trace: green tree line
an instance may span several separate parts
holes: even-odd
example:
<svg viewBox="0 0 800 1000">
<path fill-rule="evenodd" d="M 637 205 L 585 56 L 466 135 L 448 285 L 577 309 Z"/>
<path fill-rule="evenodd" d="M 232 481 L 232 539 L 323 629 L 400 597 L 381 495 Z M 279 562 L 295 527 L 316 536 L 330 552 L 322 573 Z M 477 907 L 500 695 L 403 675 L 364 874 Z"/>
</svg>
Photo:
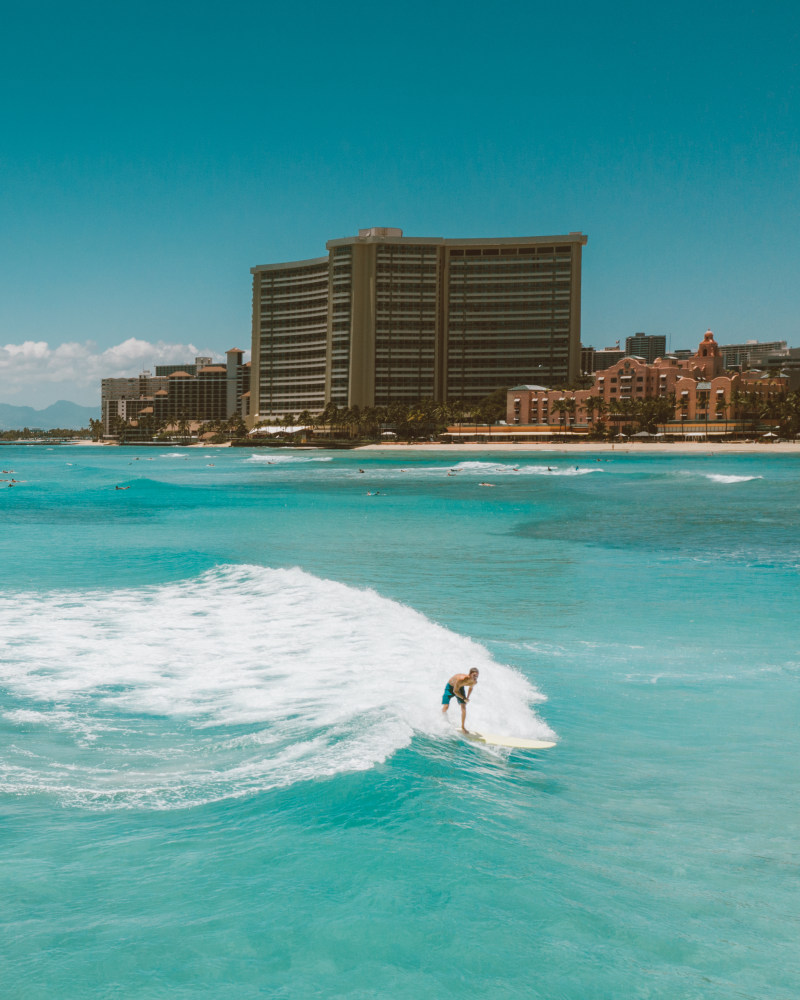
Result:
<svg viewBox="0 0 800 1000">
<path fill-rule="evenodd" d="M 506 390 L 501 388 L 493 392 L 477 404 L 468 405 L 458 402 L 439 402 L 424 400 L 409 404 L 396 402 L 384 407 L 340 407 L 331 402 L 318 414 L 305 410 L 297 414 L 287 414 L 269 421 L 263 421 L 257 426 L 299 426 L 324 430 L 326 435 L 333 438 L 376 440 L 389 433 L 405 440 L 419 440 L 439 434 L 449 426 L 493 423 L 506 417 Z"/>
<path fill-rule="evenodd" d="M 411 404 L 396 402 L 384 407 L 340 407 L 331 402 L 318 414 L 307 410 L 262 421 L 256 426 L 290 427 L 295 426 L 323 431 L 327 438 L 376 441 L 389 434 L 408 441 L 425 439 L 440 434 L 449 426 L 487 425 L 505 419 L 507 389 L 499 388 L 476 404 L 422 400 Z M 767 425 L 782 437 L 792 437 L 800 432 L 800 392 L 762 394 L 754 390 L 735 392 L 730 401 L 709 402 L 708 421 L 745 424 L 753 433 Z M 645 430 L 653 434 L 670 421 L 680 420 L 679 404 L 674 396 L 661 398 L 614 400 L 608 403 L 599 396 L 590 396 L 585 401 L 587 419 L 592 426 L 590 436 L 597 438 Z M 167 421 L 159 421 L 151 414 L 139 416 L 136 428 L 117 417 L 112 418 L 110 432 L 124 442 L 147 440 L 188 440 L 193 438 L 188 414 L 183 413 Z M 212 444 L 245 438 L 248 430 L 239 414 L 225 420 L 208 421 L 200 425 L 196 432 L 201 437 L 210 433 Z M 560 418 L 553 431 L 569 431 L 576 422 L 576 400 L 566 393 L 550 405 Z M 29 431 L 5 432 L 4 436 L 70 436 L 74 431 Z M 102 436 L 102 422 L 93 420 L 89 429 L 78 433 L 98 439 Z"/>
</svg>

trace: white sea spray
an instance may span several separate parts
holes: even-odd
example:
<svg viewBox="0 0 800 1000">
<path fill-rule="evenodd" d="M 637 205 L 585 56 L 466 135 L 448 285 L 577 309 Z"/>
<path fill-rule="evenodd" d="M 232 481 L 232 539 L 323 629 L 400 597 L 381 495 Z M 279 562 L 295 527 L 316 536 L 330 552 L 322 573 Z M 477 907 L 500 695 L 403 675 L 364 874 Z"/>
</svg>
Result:
<svg viewBox="0 0 800 1000">
<path fill-rule="evenodd" d="M 495 662 L 483 646 L 434 623 L 419 612 L 374 593 L 318 578 L 300 570 L 237 565 L 221 567 L 184 582 L 134 589 L 21 595 L 0 600 L 0 628 L 12 640 L 0 662 L 0 680 L 20 703 L 4 714 L 6 724 L 23 733 L 59 733 L 59 740 L 39 740 L 42 768 L 6 769 L 5 781 L 24 791 L 49 790 L 54 768 L 70 766 L 72 776 L 57 791 L 65 799 L 103 807 L 135 805 L 162 807 L 236 795 L 347 771 L 369 769 L 409 743 L 415 734 L 438 739 L 451 731 L 438 709 L 446 678 L 477 665 L 483 676 L 469 713 L 473 727 L 539 738 L 551 733 L 530 708 L 543 697 L 513 667 Z M 82 751 L 91 744 L 95 754 L 88 760 Z"/>
</svg>

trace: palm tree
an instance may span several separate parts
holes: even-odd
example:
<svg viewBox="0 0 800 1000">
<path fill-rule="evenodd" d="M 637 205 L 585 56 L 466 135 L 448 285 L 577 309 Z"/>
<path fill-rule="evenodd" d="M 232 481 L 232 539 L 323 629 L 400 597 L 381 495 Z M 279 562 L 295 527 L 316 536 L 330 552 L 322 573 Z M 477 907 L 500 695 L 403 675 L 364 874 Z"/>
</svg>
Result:
<svg viewBox="0 0 800 1000">
<path fill-rule="evenodd" d="M 167 429 L 172 428 L 173 431 L 177 430 L 179 438 L 185 443 L 190 430 L 188 413 L 182 407 L 178 412 L 169 419 L 165 425 Z"/>
<path fill-rule="evenodd" d="M 109 422 L 109 429 L 111 434 L 117 437 L 122 441 L 124 441 L 125 431 L 128 426 L 126 422 L 117 412 L 111 415 Z"/>
<path fill-rule="evenodd" d="M 227 430 L 231 438 L 240 438 L 246 436 L 246 426 L 240 413 L 235 413 L 228 418 L 227 423 Z"/>
<path fill-rule="evenodd" d="M 396 433 L 400 436 L 408 437 L 410 432 L 409 417 L 409 407 L 403 403 L 396 401 L 389 404 L 386 410 L 387 422 L 394 427 Z"/>
<path fill-rule="evenodd" d="M 743 421 L 747 400 L 746 394 L 738 387 L 734 387 L 731 393 L 730 404 L 731 416 L 738 428 Z"/>
<path fill-rule="evenodd" d="M 564 434 L 566 419 L 567 406 L 566 399 L 562 396 L 553 403 L 553 408 L 558 412 L 560 425 L 562 434 Z"/>
<path fill-rule="evenodd" d="M 380 425 L 379 408 L 373 406 L 364 408 L 361 412 L 361 430 L 363 435 L 370 439 L 374 439 L 380 435 Z"/>
<path fill-rule="evenodd" d="M 592 432 L 599 432 L 603 423 L 603 418 L 607 411 L 608 406 L 603 396 L 597 395 L 588 396 L 586 403 L 588 420 L 592 427 Z M 595 413 L 598 417 L 595 423 Z"/>
<path fill-rule="evenodd" d="M 339 410 L 337 406 L 333 401 L 329 401 L 326 405 L 321 415 L 320 419 L 323 426 L 327 423 L 329 427 L 329 436 L 333 438 L 334 426 L 338 419 L 339 415 Z"/>
<path fill-rule="evenodd" d="M 441 433 L 447 429 L 453 418 L 453 409 L 449 403 L 444 400 L 434 404 L 432 413 L 436 424 L 436 432 Z"/>
<path fill-rule="evenodd" d="M 567 431 L 571 429 L 570 424 L 574 424 L 577 405 L 574 395 L 570 395 L 566 400 Z"/>
<path fill-rule="evenodd" d="M 617 429 L 617 436 L 622 435 L 622 424 L 628 415 L 627 400 L 612 399 L 609 404 L 608 409 L 612 423 L 616 425 Z"/>
</svg>

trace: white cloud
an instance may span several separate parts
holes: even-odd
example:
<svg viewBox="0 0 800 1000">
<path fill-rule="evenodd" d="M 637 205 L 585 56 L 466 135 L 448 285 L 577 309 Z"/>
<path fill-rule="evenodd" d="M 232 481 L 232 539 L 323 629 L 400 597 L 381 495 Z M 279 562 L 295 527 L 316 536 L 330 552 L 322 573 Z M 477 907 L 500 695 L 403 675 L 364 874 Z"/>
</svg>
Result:
<svg viewBox="0 0 800 1000">
<path fill-rule="evenodd" d="M 130 337 L 121 343 L 100 351 L 93 341 L 63 343 L 52 347 L 45 341 L 28 341 L 18 344 L 0 344 L 0 402 L 25 403 L 36 406 L 44 406 L 58 399 L 67 399 L 88 405 L 99 405 L 101 379 L 109 377 L 132 377 L 144 370 L 154 370 L 155 364 L 193 363 L 195 356 L 209 356 L 221 361 L 225 357 L 218 352 L 188 344 L 172 344 L 161 341 L 154 343 Z"/>
</svg>

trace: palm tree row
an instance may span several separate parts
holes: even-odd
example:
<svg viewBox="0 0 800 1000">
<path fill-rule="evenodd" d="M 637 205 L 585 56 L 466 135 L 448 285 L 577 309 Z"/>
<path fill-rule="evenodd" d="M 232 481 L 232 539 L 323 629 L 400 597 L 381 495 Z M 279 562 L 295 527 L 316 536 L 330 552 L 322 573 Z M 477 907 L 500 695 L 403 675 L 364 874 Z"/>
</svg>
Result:
<svg viewBox="0 0 800 1000">
<path fill-rule="evenodd" d="M 488 424 L 505 418 L 506 390 L 500 388 L 477 404 L 423 400 L 412 403 L 394 402 L 387 406 L 361 407 L 340 407 L 331 401 L 320 413 L 314 414 L 307 410 L 260 422 L 259 427 L 267 425 L 321 429 L 331 438 L 355 440 L 379 440 L 382 435 L 394 434 L 403 439 L 412 440 L 435 436 L 451 425 Z M 590 396 L 585 401 L 587 422 L 592 425 L 591 435 L 595 438 L 644 430 L 655 434 L 659 426 L 675 420 L 677 402 L 674 395 L 653 399 L 623 399 L 607 402 L 600 396 Z M 721 399 L 714 405 L 714 419 L 748 424 L 752 433 L 767 424 L 785 438 L 800 433 L 800 392 L 764 394 L 760 392 L 736 390 L 728 401 Z M 189 416 L 183 412 L 163 423 L 150 414 L 140 415 L 136 430 L 119 417 L 111 418 L 111 431 L 123 439 L 153 440 L 162 437 L 190 438 Z M 208 421 L 199 426 L 198 435 L 213 433 L 215 442 L 245 437 L 245 421 L 237 414 L 225 420 Z M 566 395 L 552 403 L 562 432 L 570 430 L 575 421 L 577 405 L 574 396 Z"/>
<path fill-rule="evenodd" d="M 708 418 L 725 422 L 726 428 L 729 422 L 748 425 L 752 434 L 768 425 L 782 437 L 793 437 L 800 432 L 800 392 L 764 394 L 754 390 L 748 392 L 736 390 L 728 401 L 720 398 L 708 412 Z M 675 420 L 678 404 L 673 394 L 667 397 L 640 400 L 632 399 L 612 400 L 609 404 L 599 397 L 589 397 L 586 402 L 588 420 L 593 426 L 593 436 L 600 437 L 622 432 L 629 434 L 641 429 L 655 434 L 659 427 Z M 575 412 L 558 401 L 555 407 L 563 417 L 563 411 Z"/>
<path fill-rule="evenodd" d="M 731 400 L 731 407 L 742 422 L 750 425 L 750 429 L 754 432 L 766 424 L 775 429 L 781 437 L 795 437 L 800 431 L 800 391 L 785 393 L 776 392 L 765 395 L 755 391 L 735 391 Z"/>
<path fill-rule="evenodd" d="M 386 406 L 360 407 L 340 407 L 330 401 L 321 413 L 313 414 L 307 409 L 296 415 L 288 413 L 271 421 L 263 421 L 257 426 L 298 427 L 324 430 L 331 438 L 364 439 L 377 440 L 384 434 L 395 434 L 403 439 L 413 440 L 432 436 L 442 432 L 449 425 L 474 421 L 481 424 L 495 421 L 505 415 L 505 390 L 500 390 L 503 399 L 499 404 L 496 392 L 479 403 L 468 406 L 458 402 L 436 402 L 432 400 L 423 400 L 412 403 L 395 402 Z"/>
<path fill-rule="evenodd" d="M 211 420 L 199 424 L 196 431 L 191 430 L 194 422 L 186 411 L 181 411 L 166 419 L 161 419 L 152 414 L 138 414 L 135 425 L 116 414 L 111 416 L 109 422 L 110 433 L 115 436 L 123 443 L 134 441 L 173 440 L 188 441 L 195 436 L 201 437 L 207 434 L 213 434 L 212 441 L 218 443 L 242 437 L 246 435 L 246 425 L 238 413 L 226 419 Z M 102 434 L 102 421 L 92 421 L 91 433 L 98 439 Z"/>
</svg>

